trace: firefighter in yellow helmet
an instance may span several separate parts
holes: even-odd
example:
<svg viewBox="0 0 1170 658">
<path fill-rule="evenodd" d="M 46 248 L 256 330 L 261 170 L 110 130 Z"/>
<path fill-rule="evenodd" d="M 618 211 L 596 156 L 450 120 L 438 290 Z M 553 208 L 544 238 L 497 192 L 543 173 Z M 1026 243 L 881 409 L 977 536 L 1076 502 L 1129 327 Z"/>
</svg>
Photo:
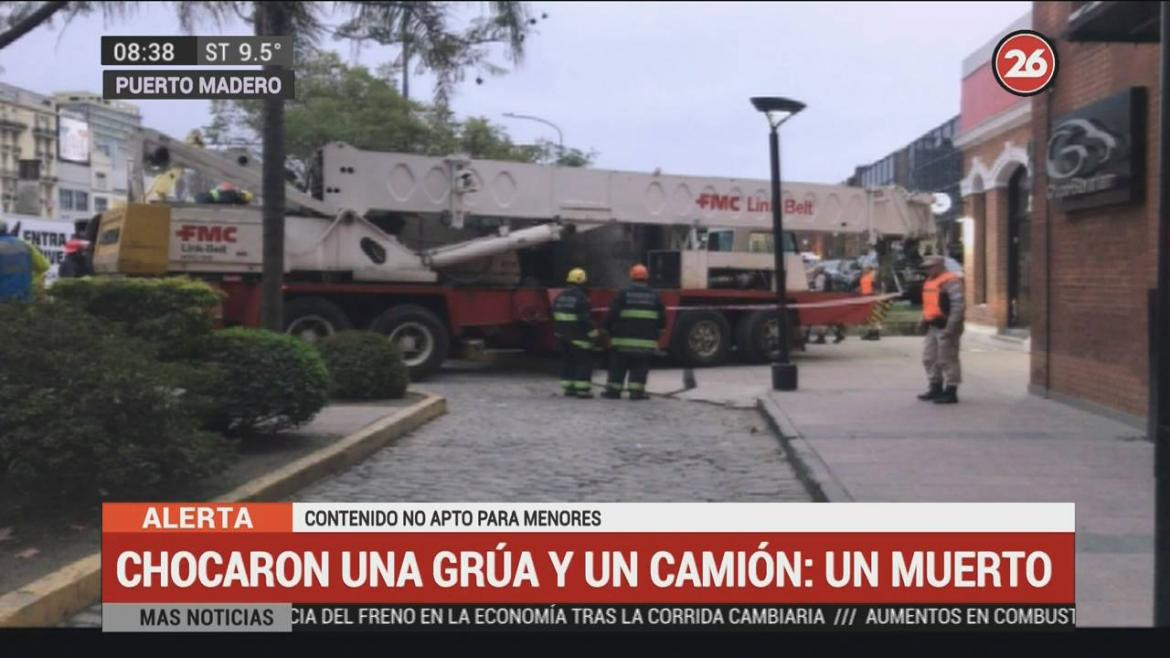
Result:
<svg viewBox="0 0 1170 658">
<path fill-rule="evenodd" d="M 636 264 L 630 270 L 631 284 L 617 293 L 611 305 L 605 321 L 605 328 L 610 336 L 610 361 L 606 389 L 603 396 L 610 399 L 619 399 L 624 385 L 628 390 L 630 400 L 646 400 L 647 396 L 645 391 L 651 359 L 657 349 L 660 336 L 666 325 L 665 307 L 657 293 L 647 285 L 648 273 L 646 266 Z M 625 382 L 628 372 L 629 382 Z"/>
<path fill-rule="evenodd" d="M 593 349 L 598 333 L 592 322 L 590 297 L 586 288 L 587 276 L 584 269 L 574 268 L 567 275 L 567 286 L 555 299 L 552 306 L 555 333 L 560 342 L 561 360 L 561 386 L 566 397 L 592 398 L 591 386 L 593 366 Z"/>
</svg>

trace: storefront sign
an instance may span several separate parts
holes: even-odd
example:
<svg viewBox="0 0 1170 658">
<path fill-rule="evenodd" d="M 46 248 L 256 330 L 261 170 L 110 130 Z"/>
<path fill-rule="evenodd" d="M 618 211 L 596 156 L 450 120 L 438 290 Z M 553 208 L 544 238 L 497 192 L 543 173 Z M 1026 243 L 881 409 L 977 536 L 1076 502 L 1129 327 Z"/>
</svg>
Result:
<svg viewBox="0 0 1170 658">
<path fill-rule="evenodd" d="M 1053 122 L 1047 147 L 1046 162 L 1048 181 L 1048 198 L 1054 200 L 1060 210 L 1073 210 L 1140 202 L 1144 191 L 1144 175 L 1146 94 L 1144 88 L 1134 87 L 1058 118 Z"/>
</svg>

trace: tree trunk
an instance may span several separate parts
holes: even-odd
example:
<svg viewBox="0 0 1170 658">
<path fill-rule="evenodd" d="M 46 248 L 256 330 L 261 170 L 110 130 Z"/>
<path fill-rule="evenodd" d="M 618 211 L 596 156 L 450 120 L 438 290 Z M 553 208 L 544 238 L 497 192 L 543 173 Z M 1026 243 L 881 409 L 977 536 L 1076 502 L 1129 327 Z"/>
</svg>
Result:
<svg viewBox="0 0 1170 658">
<path fill-rule="evenodd" d="M 409 102 L 409 63 L 410 57 L 408 24 L 410 13 L 409 6 L 403 8 L 401 28 L 402 48 L 402 56 L 403 66 L 402 71 L 403 81 L 403 98 Z"/>
<path fill-rule="evenodd" d="M 45 3 L 9 29 L 0 35 L 0 49 L 2 49 L 50 19 L 54 13 L 68 5 L 67 1 L 55 1 Z"/>
<path fill-rule="evenodd" d="M 282 296 L 285 240 L 285 178 L 284 171 L 286 151 L 284 131 L 284 99 L 264 99 L 263 116 L 262 209 L 263 225 L 261 305 L 262 327 L 272 331 L 283 332 L 283 309 Z M 256 17 L 255 26 L 257 36 L 283 36 L 290 34 L 290 20 L 289 9 L 284 2 L 254 2 Z M 265 66 L 265 70 L 275 71 L 279 67 Z"/>
</svg>

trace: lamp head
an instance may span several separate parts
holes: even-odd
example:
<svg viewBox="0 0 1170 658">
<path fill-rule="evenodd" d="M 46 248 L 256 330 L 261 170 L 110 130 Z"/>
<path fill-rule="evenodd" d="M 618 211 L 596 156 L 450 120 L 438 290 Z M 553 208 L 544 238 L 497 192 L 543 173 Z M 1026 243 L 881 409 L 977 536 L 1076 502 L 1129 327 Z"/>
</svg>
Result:
<svg viewBox="0 0 1170 658">
<path fill-rule="evenodd" d="M 785 121 L 804 109 L 805 105 L 798 101 L 780 97 L 752 97 L 751 101 L 756 110 L 762 112 L 767 116 L 770 126 L 774 129 Z"/>
</svg>

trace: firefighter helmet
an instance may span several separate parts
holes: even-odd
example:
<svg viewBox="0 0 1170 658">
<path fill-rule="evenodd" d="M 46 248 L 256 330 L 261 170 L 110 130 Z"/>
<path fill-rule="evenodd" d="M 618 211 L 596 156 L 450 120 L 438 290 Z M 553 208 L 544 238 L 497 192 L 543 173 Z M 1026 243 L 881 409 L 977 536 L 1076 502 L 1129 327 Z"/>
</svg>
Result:
<svg viewBox="0 0 1170 658">
<path fill-rule="evenodd" d="M 574 284 L 581 285 L 586 283 L 587 277 L 585 270 L 581 268 L 574 268 L 567 274 L 567 282 L 570 284 Z"/>
<path fill-rule="evenodd" d="M 646 281 L 648 278 L 648 271 L 646 267 L 640 264 L 636 264 L 630 269 L 629 276 L 632 281 Z"/>
</svg>

